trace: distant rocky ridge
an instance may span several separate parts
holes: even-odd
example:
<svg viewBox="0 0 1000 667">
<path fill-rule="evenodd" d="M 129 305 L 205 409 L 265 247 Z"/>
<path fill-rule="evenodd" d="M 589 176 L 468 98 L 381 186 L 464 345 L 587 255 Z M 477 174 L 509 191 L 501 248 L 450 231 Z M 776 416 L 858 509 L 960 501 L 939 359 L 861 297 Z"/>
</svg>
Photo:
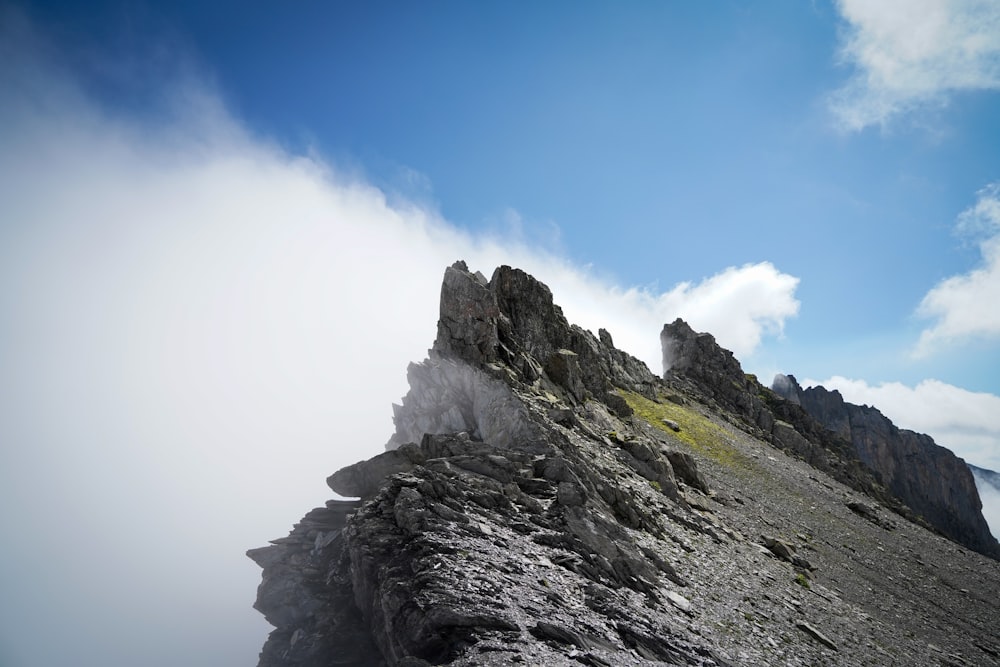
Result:
<svg viewBox="0 0 1000 667">
<path fill-rule="evenodd" d="M 680 319 L 664 326 L 661 334 L 665 381 L 668 386 L 683 386 L 694 392 L 721 414 L 736 419 L 743 428 L 772 445 L 799 458 L 843 483 L 876 499 L 887 507 L 907 518 L 915 518 L 903 504 L 879 482 L 874 471 L 861 461 L 849 440 L 825 427 L 812 416 L 795 400 L 784 400 L 782 395 L 764 388 L 753 375 L 746 374 L 731 352 L 719 346 L 711 334 L 695 332 L 685 321 Z"/>
<path fill-rule="evenodd" d="M 878 480 L 913 511 L 942 534 L 974 550 L 994 558 L 1000 558 L 1000 545 L 991 533 L 982 513 L 982 505 L 973 476 L 966 462 L 947 449 L 936 444 L 930 436 L 899 428 L 874 407 L 857 405 L 846 402 L 838 391 L 829 391 L 820 386 L 803 390 L 794 376 L 778 375 L 771 387 L 776 393 L 797 404 L 827 428 L 853 444 L 858 457 L 876 474 Z"/>
<path fill-rule="evenodd" d="M 407 368 L 410 390 L 394 411 L 395 430 L 383 453 L 333 473 L 327 483 L 342 497 L 307 513 L 288 536 L 247 553 L 264 569 L 255 605 L 275 627 L 261 651 L 260 667 L 340 665 L 769 665 L 1000 665 L 1000 643 L 996 635 L 996 601 L 1000 596 L 1000 565 L 890 513 L 907 513 L 846 440 L 819 424 L 803 408 L 759 385 L 713 338 L 678 321 L 664 328 L 663 341 L 672 366 L 663 379 L 615 346 L 607 330 L 596 335 L 568 323 L 546 286 L 520 270 L 500 266 L 489 280 L 460 262 L 445 270 L 437 335 L 428 359 Z"/>
</svg>

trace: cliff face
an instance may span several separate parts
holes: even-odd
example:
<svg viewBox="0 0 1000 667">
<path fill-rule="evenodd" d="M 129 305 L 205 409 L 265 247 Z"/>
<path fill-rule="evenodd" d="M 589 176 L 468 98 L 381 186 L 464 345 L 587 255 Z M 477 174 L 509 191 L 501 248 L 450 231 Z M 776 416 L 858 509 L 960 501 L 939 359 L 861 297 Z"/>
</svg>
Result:
<svg viewBox="0 0 1000 667">
<path fill-rule="evenodd" d="M 930 436 L 898 428 L 874 407 L 854 405 L 845 401 L 839 392 L 816 386 L 803 390 L 793 376 L 784 376 L 774 384 L 776 390 L 789 397 L 829 429 L 852 443 L 860 459 L 878 475 L 879 480 L 911 509 L 944 535 L 974 550 L 995 558 L 1000 558 L 1000 545 L 990 532 L 982 513 L 982 504 L 971 472 L 966 463 L 949 450 L 936 444 Z"/>
<path fill-rule="evenodd" d="M 334 473 L 327 480 L 334 492 L 357 500 L 334 500 L 306 514 L 289 535 L 248 553 L 264 570 L 255 605 L 275 627 L 261 651 L 260 665 L 621 665 L 1000 664 L 1000 649 L 995 634 L 995 602 L 1000 594 L 1000 566 L 906 521 L 894 520 L 861 490 L 883 491 L 842 441 L 832 437 L 799 407 L 777 416 L 771 406 L 790 406 L 743 374 L 733 356 L 678 322 L 670 339 L 675 367 L 665 382 L 615 346 L 607 330 L 595 335 L 569 324 L 543 284 L 519 270 L 501 266 L 489 280 L 458 262 L 445 272 L 437 337 L 428 359 L 408 367 L 410 390 L 393 414 L 396 428 L 383 453 Z"/>
</svg>

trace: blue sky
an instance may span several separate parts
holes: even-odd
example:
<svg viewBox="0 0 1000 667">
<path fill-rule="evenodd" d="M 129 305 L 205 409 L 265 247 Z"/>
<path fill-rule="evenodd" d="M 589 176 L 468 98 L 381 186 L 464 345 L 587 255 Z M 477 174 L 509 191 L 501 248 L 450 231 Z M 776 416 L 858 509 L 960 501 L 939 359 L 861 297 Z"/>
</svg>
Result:
<svg viewBox="0 0 1000 667">
<path fill-rule="evenodd" d="M 621 3 L 297 3 L 279 8 L 245 3 L 38 2 L 0 5 L 0 427 L 3 505 L 33 508 L 30 515 L 0 514 L 5 535 L 17 535 L 10 568 L 51 582 L 41 593 L 27 576 L 1 575 L 21 606 L 0 611 L 0 664 L 233 664 L 251 662 L 268 628 L 249 608 L 258 572 L 241 551 L 284 533 L 300 514 L 328 497 L 322 479 L 336 468 L 380 451 L 391 430 L 391 403 L 405 392 L 405 364 L 422 358 L 433 339 L 439 281 L 445 266 L 462 257 L 487 274 L 501 262 L 524 267 L 549 284 L 572 322 L 610 329 L 618 344 L 659 370 L 658 329 L 679 315 L 714 335 L 766 383 L 776 371 L 841 390 L 849 401 L 874 404 L 902 426 L 925 431 L 978 466 L 1000 467 L 1000 8 L 969 0 L 803 2 Z M 81 649 L 68 661 L 62 645 L 32 643 L 54 607 Z M 152 582 L 139 564 L 149 559 L 164 576 Z M 135 596 L 113 593 L 105 580 L 116 578 Z M 70 556 L 66 543 L 93 545 Z"/>
</svg>

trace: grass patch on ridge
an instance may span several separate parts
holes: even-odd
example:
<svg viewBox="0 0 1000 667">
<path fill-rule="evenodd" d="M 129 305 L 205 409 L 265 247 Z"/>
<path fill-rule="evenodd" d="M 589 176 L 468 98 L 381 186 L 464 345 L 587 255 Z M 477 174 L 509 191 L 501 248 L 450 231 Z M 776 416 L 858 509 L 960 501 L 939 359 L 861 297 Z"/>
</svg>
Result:
<svg viewBox="0 0 1000 667">
<path fill-rule="evenodd" d="M 660 403 L 652 401 L 639 394 L 619 389 L 618 393 L 624 398 L 635 414 L 656 428 L 679 439 L 699 453 L 727 467 L 749 467 L 750 459 L 732 445 L 723 428 L 695 410 L 690 408 L 667 401 Z M 675 431 L 664 422 L 665 419 L 674 422 L 680 427 L 680 431 Z"/>
</svg>

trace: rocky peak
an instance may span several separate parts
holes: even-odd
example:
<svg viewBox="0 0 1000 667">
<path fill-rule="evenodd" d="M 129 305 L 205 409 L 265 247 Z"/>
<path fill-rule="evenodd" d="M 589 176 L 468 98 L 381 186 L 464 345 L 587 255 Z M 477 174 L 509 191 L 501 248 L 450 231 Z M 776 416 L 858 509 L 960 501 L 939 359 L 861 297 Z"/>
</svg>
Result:
<svg viewBox="0 0 1000 667">
<path fill-rule="evenodd" d="M 599 338 L 577 326 L 569 324 L 547 286 L 521 270 L 505 266 L 498 267 L 489 281 L 480 272 L 470 272 L 465 262 L 457 262 L 446 270 L 442 287 L 438 333 L 428 360 L 408 367 L 409 392 L 394 409 L 395 432 L 386 448 L 418 440 L 426 433 L 467 432 L 476 438 L 493 442 L 530 441 L 538 438 L 514 405 L 513 389 L 533 388 L 548 393 L 554 402 L 578 407 L 592 397 L 622 415 L 630 410 L 615 388 L 622 388 L 649 396 L 659 381 L 642 362 L 614 347 L 610 333 L 603 330 Z"/>
<path fill-rule="evenodd" d="M 824 391 L 822 397 L 810 390 L 808 397 L 796 379 L 794 375 L 777 374 L 772 382 L 771 388 L 774 393 L 794 404 L 803 407 L 808 414 L 829 430 L 848 442 L 853 442 L 846 403 L 838 390 Z"/>
<path fill-rule="evenodd" d="M 694 331 L 684 319 L 678 318 L 673 323 L 665 324 L 661 333 L 661 341 L 664 372 L 672 371 L 703 373 L 713 371 L 722 375 L 732 376 L 743 372 L 733 353 L 718 345 L 711 333 Z"/>
<path fill-rule="evenodd" d="M 686 381 L 693 384 L 695 391 L 721 409 L 732 411 L 750 424 L 754 424 L 768 431 L 772 426 L 770 416 L 759 394 L 756 378 L 746 375 L 732 352 L 720 346 L 710 333 L 696 332 L 683 320 L 679 318 L 672 323 L 664 325 L 660 335 L 665 379 L 668 383 Z"/>
<path fill-rule="evenodd" d="M 261 651 L 260 667 L 483 665 L 705 665 L 1000 664 L 995 628 L 995 599 L 1000 593 L 1000 568 L 913 524 L 891 520 L 869 497 L 837 481 L 850 466 L 805 411 L 762 388 L 708 336 L 695 334 L 681 321 L 668 326 L 677 361 L 665 382 L 615 345 L 608 331 L 593 334 L 568 323 L 545 286 L 520 270 L 500 266 L 489 280 L 460 262 L 445 271 L 437 336 L 427 360 L 408 366 L 409 391 L 394 411 L 395 432 L 385 452 L 331 474 L 327 484 L 342 497 L 307 513 L 288 535 L 247 554 L 264 569 L 255 605 L 275 627 Z"/>
<path fill-rule="evenodd" d="M 749 416 L 759 411 L 760 406 L 753 402 L 755 381 L 745 375 L 741 366 L 732 353 L 719 345 L 710 333 L 696 332 L 683 320 L 679 318 L 664 326 L 660 335 L 665 379 L 685 378 L 693 382 L 706 397 L 715 401 L 721 406 Z"/>
<path fill-rule="evenodd" d="M 495 295 L 485 277 L 480 272 L 470 273 L 465 262 L 458 262 L 446 269 L 441 290 L 440 311 L 435 342 L 432 351 L 438 355 L 453 357 L 475 365 L 492 363 L 498 360 L 498 323 L 501 316 Z"/>
<path fill-rule="evenodd" d="M 519 372 L 521 381 L 533 382 L 540 374 L 539 364 L 548 361 L 558 350 L 570 347 L 571 328 L 561 310 L 554 302 L 549 288 L 521 270 L 505 266 L 498 267 L 489 281 L 479 272 L 471 273 L 464 262 L 459 261 L 446 270 L 441 292 L 438 332 L 432 351 L 438 356 L 459 359 L 475 366 L 501 362 Z"/>
</svg>

